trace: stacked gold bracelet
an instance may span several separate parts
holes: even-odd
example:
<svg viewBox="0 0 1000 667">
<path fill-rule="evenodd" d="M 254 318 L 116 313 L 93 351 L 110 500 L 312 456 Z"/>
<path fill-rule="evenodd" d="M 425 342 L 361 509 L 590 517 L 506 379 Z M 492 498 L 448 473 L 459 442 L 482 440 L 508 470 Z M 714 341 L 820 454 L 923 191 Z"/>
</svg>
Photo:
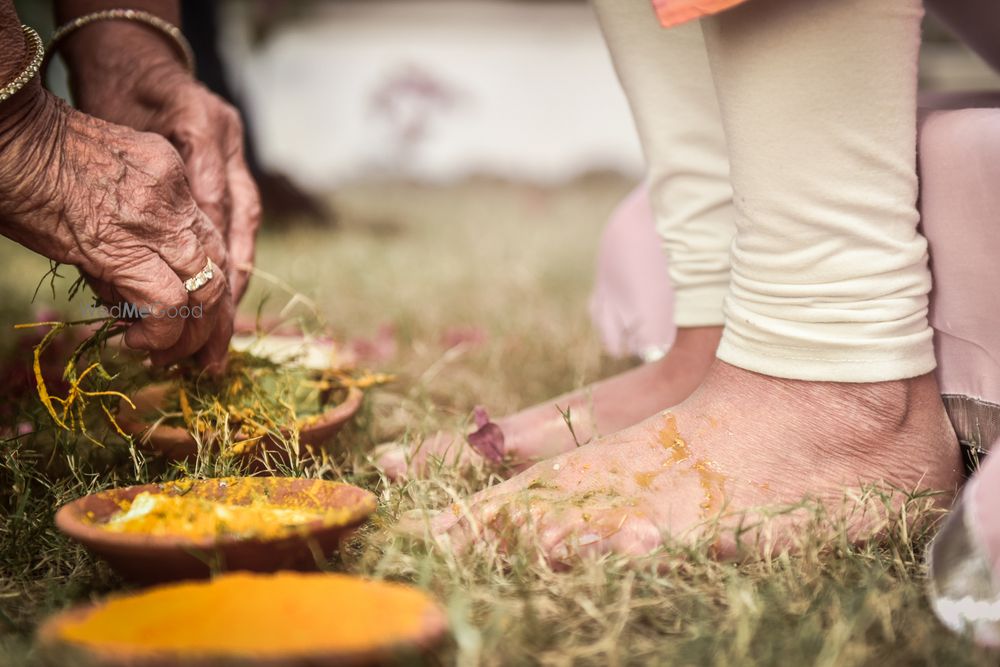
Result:
<svg viewBox="0 0 1000 667">
<path fill-rule="evenodd" d="M 43 63 L 45 50 L 41 38 L 35 30 L 28 26 L 22 24 L 22 29 L 29 51 L 30 58 L 28 64 L 13 81 L 0 88 L 0 102 L 5 101 L 23 88 L 38 72 Z"/>
<path fill-rule="evenodd" d="M 138 22 L 153 28 L 168 38 L 182 58 L 188 70 L 193 73 L 195 69 L 195 59 L 191 46 L 178 27 L 155 15 L 141 10 L 127 9 L 108 9 L 87 14 L 79 17 L 58 28 L 53 34 L 41 65 L 42 77 L 44 81 L 48 65 L 59 43 L 72 33 L 89 24 L 101 21 L 118 20 Z"/>
</svg>

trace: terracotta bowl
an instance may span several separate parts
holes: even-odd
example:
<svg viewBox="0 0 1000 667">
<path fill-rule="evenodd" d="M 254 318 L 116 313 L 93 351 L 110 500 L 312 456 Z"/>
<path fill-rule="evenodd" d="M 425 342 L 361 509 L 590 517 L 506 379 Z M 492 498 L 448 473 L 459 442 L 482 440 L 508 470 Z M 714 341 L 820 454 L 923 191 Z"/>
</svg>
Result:
<svg viewBox="0 0 1000 667">
<path fill-rule="evenodd" d="M 84 644 L 64 637 L 65 627 L 86 621 L 87 617 L 100 609 L 104 603 L 100 602 L 70 609 L 50 617 L 40 626 L 37 636 L 41 656 L 52 665 L 84 664 L 102 667 L 219 667 L 227 666 L 256 667 L 328 667 L 349 665 L 408 664 L 415 662 L 419 655 L 427 653 L 440 642 L 448 627 L 446 617 L 440 606 L 428 597 L 427 608 L 417 628 L 406 635 L 386 640 L 384 645 L 361 649 L 329 649 L 308 653 L 271 654 L 266 656 L 242 655 L 218 655 L 202 656 L 137 649 L 130 650 L 124 647 L 107 648 Z M 350 613 L 350 604 L 342 600 L 330 599 L 329 622 L 332 626 L 346 613 Z M 179 612 L 174 625 L 179 626 L 187 621 Z M 294 623 L 294 618 L 282 618 L 283 623 Z M 316 574 L 316 578 L 341 576 Z"/>
<path fill-rule="evenodd" d="M 140 446 L 160 453 L 172 460 L 182 460 L 195 457 L 198 452 L 197 442 L 184 427 L 155 423 L 170 390 L 170 384 L 163 383 L 147 386 L 131 397 L 135 405 L 135 409 L 123 401 L 119 405 L 118 423 L 123 431 L 134 437 Z M 300 428 L 299 437 L 300 454 L 307 454 L 306 446 L 319 448 L 326 444 L 360 409 L 364 393 L 356 387 L 349 387 L 346 399 L 323 412 L 316 421 Z M 279 458 L 287 457 L 284 443 L 266 435 L 255 445 L 244 450 L 243 456 L 251 457 L 264 451 Z M 286 437 L 290 435 L 290 428 L 281 428 L 282 432 Z M 238 438 L 234 444 L 246 440 Z"/>
<path fill-rule="evenodd" d="M 237 571 L 273 572 L 284 569 L 305 571 L 317 569 L 339 546 L 340 542 L 376 510 L 375 496 L 368 491 L 346 484 L 310 479 L 278 477 L 246 477 L 238 478 L 197 480 L 191 490 L 201 498 L 223 501 L 233 504 L 247 504 L 249 499 L 232 496 L 234 491 L 246 489 L 245 485 L 252 485 L 252 490 L 264 494 L 277 505 L 286 502 L 319 509 L 347 508 L 350 512 L 343 521 L 333 525 L 319 521 L 304 525 L 295 533 L 272 539 L 228 536 L 206 538 L 112 532 L 97 525 L 121 510 L 120 501 L 131 500 L 144 491 L 179 495 L 186 492 L 170 484 L 154 484 L 112 489 L 82 497 L 61 507 L 54 518 L 57 528 L 105 560 L 127 581 L 143 584 L 209 577 L 213 571 Z"/>
</svg>

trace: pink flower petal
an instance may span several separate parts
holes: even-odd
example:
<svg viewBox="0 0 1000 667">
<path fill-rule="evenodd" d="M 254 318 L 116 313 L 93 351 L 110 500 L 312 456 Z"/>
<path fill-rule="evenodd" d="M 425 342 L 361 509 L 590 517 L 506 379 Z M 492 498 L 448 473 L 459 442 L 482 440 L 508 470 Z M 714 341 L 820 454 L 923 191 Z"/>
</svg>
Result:
<svg viewBox="0 0 1000 667">
<path fill-rule="evenodd" d="M 468 435 L 467 440 L 475 451 L 494 464 L 499 464 L 503 462 L 505 449 L 505 438 L 502 430 L 497 424 L 490 421 L 484 406 L 476 406 L 473 413 L 475 422 L 478 430 Z"/>
</svg>

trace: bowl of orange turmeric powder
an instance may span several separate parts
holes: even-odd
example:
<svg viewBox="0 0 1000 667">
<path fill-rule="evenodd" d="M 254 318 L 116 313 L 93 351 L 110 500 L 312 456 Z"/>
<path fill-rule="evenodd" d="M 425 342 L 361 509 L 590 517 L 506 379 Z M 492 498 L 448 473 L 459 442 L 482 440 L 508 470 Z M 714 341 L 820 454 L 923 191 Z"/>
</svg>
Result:
<svg viewBox="0 0 1000 667">
<path fill-rule="evenodd" d="M 356 486 L 323 480 L 281 477 L 233 477 L 229 478 L 192 479 L 112 489 L 82 497 L 61 507 L 55 517 L 56 527 L 104 559 L 126 580 L 142 584 L 208 577 L 212 572 L 241 570 L 267 572 L 282 570 L 317 570 L 345 538 L 377 509 L 374 495 Z"/>
<path fill-rule="evenodd" d="M 168 584 L 56 614 L 42 625 L 37 636 L 44 655 L 58 664 L 90 664 L 108 667 L 201 667 L 230 665 L 282 667 L 373 664 L 382 661 L 414 659 L 437 643 L 447 630 L 446 617 L 437 603 L 425 593 L 411 586 L 338 574 L 280 572 L 272 575 L 237 573 L 218 576 L 214 580 Z"/>
</svg>

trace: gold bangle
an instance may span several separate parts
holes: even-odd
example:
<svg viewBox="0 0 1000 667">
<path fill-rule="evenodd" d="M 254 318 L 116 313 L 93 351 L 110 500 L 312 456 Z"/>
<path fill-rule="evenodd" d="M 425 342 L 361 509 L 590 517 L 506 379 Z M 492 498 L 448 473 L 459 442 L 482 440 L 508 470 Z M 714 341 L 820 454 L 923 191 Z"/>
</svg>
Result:
<svg viewBox="0 0 1000 667">
<path fill-rule="evenodd" d="M 38 73 L 43 61 L 45 51 L 42 40 L 37 32 L 27 25 L 22 25 L 22 30 L 29 51 L 30 57 L 28 64 L 13 81 L 0 88 L 0 102 L 5 101 L 19 91 Z"/>
<path fill-rule="evenodd" d="M 118 20 L 139 22 L 156 30 L 168 38 L 182 58 L 189 72 L 195 73 L 195 58 L 192 48 L 180 29 L 169 22 L 153 14 L 141 10 L 127 9 L 108 9 L 87 14 L 74 19 L 60 27 L 53 33 L 46 50 L 41 66 L 42 78 L 44 82 L 48 66 L 59 43 L 72 33 L 89 24 L 101 21 Z"/>
</svg>

